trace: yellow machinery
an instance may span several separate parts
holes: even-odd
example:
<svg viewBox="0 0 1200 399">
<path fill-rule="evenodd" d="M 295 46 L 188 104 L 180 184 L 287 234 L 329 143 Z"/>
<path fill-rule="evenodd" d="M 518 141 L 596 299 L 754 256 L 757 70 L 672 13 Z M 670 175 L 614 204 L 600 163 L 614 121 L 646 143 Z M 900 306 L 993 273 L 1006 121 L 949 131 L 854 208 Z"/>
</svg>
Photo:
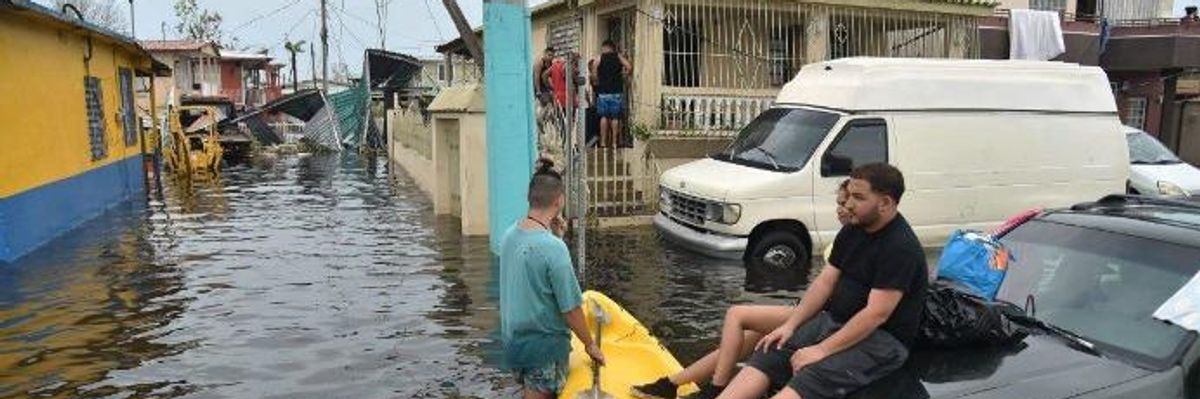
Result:
<svg viewBox="0 0 1200 399">
<path fill-rule="evenodd" d="M 178 177 L 189 179 L 196 178 L 205 179 L 219 175 L 223 151 L 219 141 L 219 133 L 217 127 L 218 112 L 214 106 L 179 106 L 169 105 L 167 111 L 165 125 L 163 130 L 162 149 L 165 166 Z M 182 124 L 188 123 L 187 128 Z"/>
</svg>

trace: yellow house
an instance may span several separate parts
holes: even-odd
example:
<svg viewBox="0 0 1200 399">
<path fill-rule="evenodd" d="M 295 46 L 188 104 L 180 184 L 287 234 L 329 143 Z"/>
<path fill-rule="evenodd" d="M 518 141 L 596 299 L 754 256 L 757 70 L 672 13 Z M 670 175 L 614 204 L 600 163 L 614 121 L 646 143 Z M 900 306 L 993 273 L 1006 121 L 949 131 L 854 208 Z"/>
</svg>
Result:
<svg viewBox="0 0 1200 399">
<path fill-rule="evenodd" d="M 135 87 L 152 85 L 146 77 L 167 69 L 130 38 L 88 23 L 69 7 L 56 11 L 27 0 L 0 0 L 0 177 L 0 263 L 12 262 L 57 236 L 102 213 L 111 206 L 144 194 L 143 131 L 135 112 Z"/>
</svg>

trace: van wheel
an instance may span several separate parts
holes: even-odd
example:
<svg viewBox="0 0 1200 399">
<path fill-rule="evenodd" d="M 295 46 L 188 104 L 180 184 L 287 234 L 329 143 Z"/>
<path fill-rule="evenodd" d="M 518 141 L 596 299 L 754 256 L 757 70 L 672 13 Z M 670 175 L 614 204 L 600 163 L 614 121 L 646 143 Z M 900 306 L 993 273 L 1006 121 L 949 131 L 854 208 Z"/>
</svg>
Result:
<svg viewBox="0 0 1200 399">
<path fill-rule="evenodd" d="M 777 230 L 768 233 L 758 240 L 749 254 L 749 266 L 766 272 L 787 272 L 803 280 L 807 279 L 811 266 L 811 250 L 792 232 L 781 230 Z"/>
</svg>

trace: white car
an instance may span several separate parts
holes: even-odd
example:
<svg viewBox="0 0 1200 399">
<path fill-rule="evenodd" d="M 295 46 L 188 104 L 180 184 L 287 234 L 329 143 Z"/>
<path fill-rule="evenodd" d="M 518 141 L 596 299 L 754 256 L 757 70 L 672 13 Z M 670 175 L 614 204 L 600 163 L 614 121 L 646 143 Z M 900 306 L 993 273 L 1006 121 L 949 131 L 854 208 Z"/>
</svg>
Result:
<svg viewBox="0 0 1200 399">
<path fill-rule="evenodd" d="M 1126 133 L 1130 155 L 1131 171 L 1128 191 L 1131 193 L 1145 195 L 1180 197 L 1200 196 L 1200 169 L 1188 164 L 1181 160 L 1155 138 L 1140 130 L 1129 127 Z"/>
</svg>

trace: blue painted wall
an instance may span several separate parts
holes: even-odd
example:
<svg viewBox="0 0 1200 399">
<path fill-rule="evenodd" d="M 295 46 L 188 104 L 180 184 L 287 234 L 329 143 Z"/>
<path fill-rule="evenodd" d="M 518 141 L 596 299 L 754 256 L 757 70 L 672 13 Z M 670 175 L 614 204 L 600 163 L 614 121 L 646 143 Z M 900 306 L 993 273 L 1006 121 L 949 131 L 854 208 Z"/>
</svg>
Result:
<svg viewBox="0 0 1200 399">
<path fill-rule="evenodd" d="M 0 200 L 0 263 L 10 263 L 68 231 L 97 216 L 107 209 L 124 201 L 139 198 L 145 190 L 143 176 L 142 155 L 139 154 L 74 176 L 37 187 Z"/>
<path fill-rule="evenodd" d="M 484 1 L 485 51 L 486 123 L 488 155 L 489 227 L 491 250 L 496 254 L 504 232 L 528 211 L 526 194 L 536 154 L 531 68 L 532 64 L 530 15 L 524 1 L 506 0 Z"/>
</svg>

